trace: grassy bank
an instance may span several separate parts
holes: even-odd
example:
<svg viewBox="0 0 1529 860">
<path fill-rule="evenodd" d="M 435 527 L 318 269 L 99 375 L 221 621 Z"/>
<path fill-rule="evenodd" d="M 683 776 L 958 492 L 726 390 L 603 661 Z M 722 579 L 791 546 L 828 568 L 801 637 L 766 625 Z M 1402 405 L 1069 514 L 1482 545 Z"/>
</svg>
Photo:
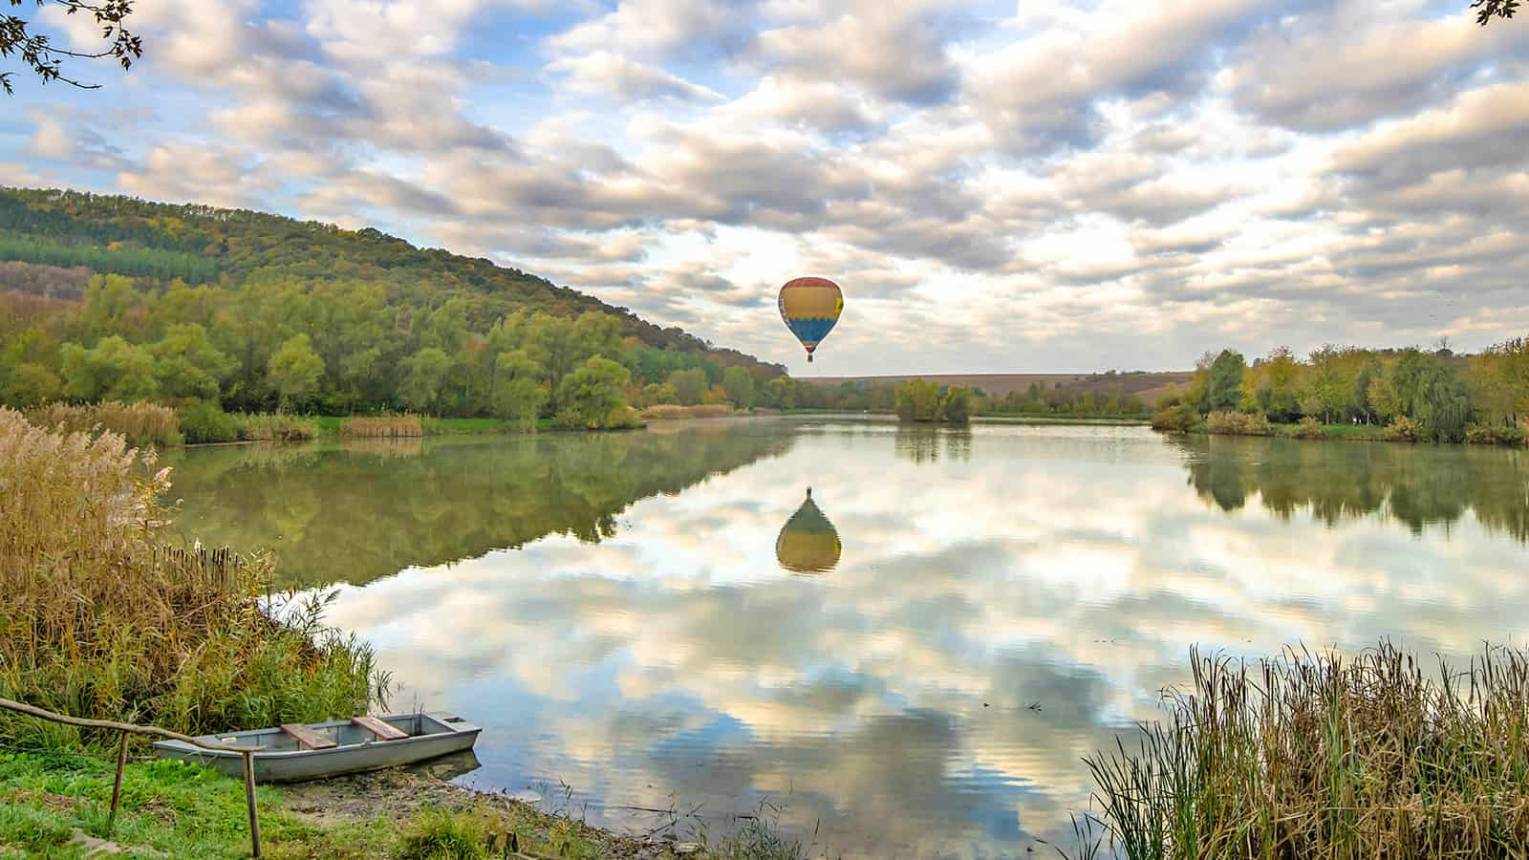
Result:
<svg viewBox="0 0 1529 860">
<path fill-rule="evenodd" d="M 1353 657 L 1295 651 L 1252 665 L 1224 658 L 1193 657 L 1193 684 L 1167 698 L 1168 721 L 1145 726 L 1139 740 L 1089 758 L 1109 834 L 1105 846 L 1132 860 L 1195 858 L 1523 857 L 1529 830 L 1529 651 L 1491 646 L 1464 666 L 1423 662 L 1387 644 Z"/>
<path fill-rule="evenodd" d="M 443 860 L 511 856 L 503 849 L 511 833 L 520 857 L 557 858 L 665 858 L 685 856 L 726 860 L 795 860 L 804 856 L 800 848 L 757 824 L 708 847 L 682 845 L 673 833 L 641 839 L 620 836 L 499 796 L 481 795 L 402 770 L 282 788 L 262 785 L 257 792 L 264 855 L 271 858 L 386 858 Z M 124 775 L 121 812 L 110 835 L 105 828 L 111 789 L 112 764 L 79 753 L 0 750 L 0 857 L 84 858 L 98 845 L 86 839 L 105 840 L 131 857 L 247 858 L 249 839 L 242 783 L 206 769 L 168 760 L 130 763 Z"/>
</svg>

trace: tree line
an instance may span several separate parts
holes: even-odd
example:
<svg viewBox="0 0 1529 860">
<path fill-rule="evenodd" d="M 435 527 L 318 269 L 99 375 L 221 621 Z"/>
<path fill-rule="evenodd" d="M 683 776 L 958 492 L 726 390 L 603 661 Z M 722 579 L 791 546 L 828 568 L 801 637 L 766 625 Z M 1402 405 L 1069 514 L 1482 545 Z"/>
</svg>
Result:
<svg viewBox="0 0 1529 860">
<path fill-rule="evenodd" d="M 313 412 L 329 414 L 407 410 L 436 415 L 495 416 L 529 426 L 540 417 L 555 417 L 569 426 L 603 427 L 629 405 L 723 403 L 752 407 L 765 380 L 759 370 L 725 365 L 705 353 L 659 349 L 622 334 L 618 317 L 593 311 L 571 317 L 520 308 L 485 326 L 475 322 L 468 300 L 456 296 L 429 310 L 389 304 L 381 286 L 347 282 L 313 284 L 277 279 L 232 288 L 175 281 L 162 290 L 116 274 L 91 277 L 81 301 L 16 331 L 0 332 L 0 400 L 20 408 L 54 400 L 188 403 L 209 400 L 228 410 Z"/>
<path fill-rule="evenodd" d="M 1187 391 L 1162 403 L 1152 422 L 1161 429 L 1189 430 L 1204 422 L 1229 428 L 1228 432 L 1299 422 L 1310 428 L 1337 425 L 1365 425 L 1382 428 L 1385 437 L 1406 440 L 1524 444 L 1529 413 L 1529 338 L 1512 338 L 1473 355 L 1455 355 L 1444 341 L 1433 351 L 1416 348 L 1378 350 L 1328 345 L 1299 360 L 1288 348 L 1279 348 L 1249 364 L 1241 353 L 1228 348 L 1202 357 Z"/>
<path fill-rule="evenodd" d="M 733 350 L 718 348 L 677 328 L 659 328 L 629 312 L 522 272 L 439 250 L 423 250 L 373 229 L 353 231 L 249 211 L 156 204 L 130 198 L 66 192 L 0 189 L 0 259 L 8 260 L 0 270 L 0 402 L 23 407 L 50 400 L 209 403 L 230 411 L 348 414 L 407 410 L 442 416 L 496 416 L 525 425 L 550 417 L 572 426 L 597 427 L 627 421 L 628 405 L 724 403 L 753 407 L 782 369 Z"/>
</svg>

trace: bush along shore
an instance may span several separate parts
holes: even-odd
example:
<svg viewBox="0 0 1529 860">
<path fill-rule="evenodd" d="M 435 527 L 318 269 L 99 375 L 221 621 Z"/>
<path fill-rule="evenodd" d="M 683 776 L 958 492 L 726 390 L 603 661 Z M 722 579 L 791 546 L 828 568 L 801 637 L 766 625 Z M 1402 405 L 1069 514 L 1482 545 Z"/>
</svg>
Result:
<svg viewBox="0 0 1529 860">
<path fill-rule="evenodd" d="M 1465 665 L 1422 661 L 1384 643 L 1352 657 L 1295 650 L 1251 665 L 1225 657 L 1192 656 L 1193 684 L 1167 696 L 1168 721 L 1145 725 L 1138 739 L 1086 759 L 1096 780 L 1104 830 L 1071 856 L 1122 856 L 1131 860 L 1214 858 L 1520 858 L 1529 837 L 1529 651 L 1489 646 Z M 1077 828 L 1087 834 L 1092 819 Z"/>
<path fill-rule="evenodd" d="M 1249 365 L 1240 353 L 1228 349 L 1202 357 L 1186 391 L 1161 399 L 1150 424 L 1161 431 L 1325 439 L 1465 443 L 1522 447 L 1529 443 L 1529 338 L 1516 338 L 1469 356 L 1456 355 L 1443 344 L 1432 352 L 1417 349 L 1379 350 L 1329 346 L 1314 351 L 1306 361 L 1297 360 L 1288 349 L 1277 349 Z"/>
<path fill-rule="evenodd" d="M 169 469 L 158 469 L 154 449 L 139 453 L 119 433 L 41 428 L 13 410 L 0 408 L 0 696 L 75 716 L 151 724 L 193 735 L 355 715 L 383 706 L 389 681 L 366 644 L 322 625 L 325 596 L 283 600 L 268 593 L 272 564 L 266 556 L 182 545 L 168 536 L 169 513 L 157 503 L 169 489 Z M 0 856 L 82 857 L 123 851 L 134 857 L 242 857 L 249 850 L 242 784 L 206 769 L 171 761 L 134 762 L 124 776 L 122 813 L 109 835 L 106 824 L 116 738 L 0 711 Z M 506 799 L 484 796 L 403 771 L 307 789 L 259 789 L 266 850 L 270 857 L 401 858 L 475 858 L 505 855 L 507 843 L 526 857 L 645 857 L 798 858 L 802 848 L 754 821 L 714 847 L 676 844 L 674 831 L 645 841 L 622 837 Z M 148 745 L 133 741 L 133 757 L 147 757 Z M 354 786 L 343 803 L 331 793 Z"/>
</svg>

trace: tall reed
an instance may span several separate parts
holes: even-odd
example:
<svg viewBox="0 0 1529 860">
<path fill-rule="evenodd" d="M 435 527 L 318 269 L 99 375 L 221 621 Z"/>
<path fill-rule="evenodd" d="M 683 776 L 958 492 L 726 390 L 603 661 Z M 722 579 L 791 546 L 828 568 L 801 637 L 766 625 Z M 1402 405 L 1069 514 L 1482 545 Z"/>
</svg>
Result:
<svg viewBox="0 0 1529 860">
<path fill-rule="evenodd" d="M 285 414 L 269 414 L 254 413 L 238 415 L 239 439 L 247 441 L 283 442 L 307 441 L 316 438 L 318 434 L 318 427 L 313 421 L 297 416 Z"/>
<path fill-rule="evenodd" d="M 78 432 L 94 433 L 106 431 L 120 435 L 131 445 L 164 447 L 182 444 L 178 415 L 173 408 L 146 402 L 125 403 L 110 401 L 96 404 L 71 404 L 56 402 L 41 405 L 25 411 L 26 416 L 33 424 L 67 433 Z"/>
<path fill-rule="evenodd" d="M 0 694 L 79 716 L 144 721 L 187 732 L 217 731 L 362 711 L 385 690 L 386 678 L 375 671 L 369 647 L 320 626 L 321 601 L 309 600 L 290 613 L 278 613 L 262 598 L 271 570 L 267 557 L 176 545 L 164 535 L 169 513 L 158 505 L 169 487 L 169 469 L 156 469 L 153 451 L 140 456 L 117 434 L 60 433 L 36 427 L 11 410 L 0 408 Z M 32 723 L 0 719 L 0 736 L 47 732 Z"/>
<path fill-rule="evenodd" d="M 639 414 L 642 419 L 657 420 L 693 418 L 726 417 L 734 412 L 733 407 L 727 404 L 701 404 L 690 406 L 671 404 L 656 404 L 643 409 Z"/>
<path fill-rule="evenodd" d="M 405 413 L 398 415 L 362 416 L 347 418 L 339 424 L 339 435 L 343 438 L 406 438 L 421 437 L 425 435 L 423 423 L 419 415 Z"/>
<path fill-rule="evenodd" d="M 1353 657 L 1293 650 L 1253 666 L 1229 658 L 1193 656 L 1193 684 L 1168 696 L 1169 721 L 1144 726 L 1139 741 L 1085 759 L 1099 786 L 1098 799 L 1115 849 L 1130 860 L 1180 858 L 1522 858 L 1529 850 L 1529 655 L 1518 648 L 1488 646 L 1459 671 L 1441 659 L 1433 672 L 1388 642 Z"/>
</svg>

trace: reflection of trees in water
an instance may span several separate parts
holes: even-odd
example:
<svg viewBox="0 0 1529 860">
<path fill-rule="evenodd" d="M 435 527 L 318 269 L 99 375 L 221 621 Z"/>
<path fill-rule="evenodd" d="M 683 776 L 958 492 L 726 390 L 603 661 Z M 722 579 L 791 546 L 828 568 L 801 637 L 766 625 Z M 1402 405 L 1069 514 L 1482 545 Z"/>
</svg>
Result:
<svg viewBox="0 0 1529 860">
<path fill-rule="evenodd" d="M 898 425 L 894 439 L 894 450 L 898 456 L 919 464 L 937 462 L 941 456 L 943 446 L 943 456 L 950 460 L 967 461 L 971 458 L 972 440 L 972 429 L 962 427 L 948 428 L 925 424 L 903 423 Z"/>
<path fill-rule="evenodd" d="M 1529 460 L 1522 452 L 1460 446 L 1407 445 L 1392 443 L 1320 442 L 1211 436 L 1186 438 L 1177 443 L 1184 449 L 1190 484 L 1205 499 L 1228 511 L 1240 509 L 1255 492 L 1265 508 L 1283 518 L 1308 508 L 1316 519 L 1330 525 L 1352 518 L 1382 512 L 1406 524 L 1415 534 L 1431 523 L 1453 524 L 1470 509 L 1486 528 L 1529 542 Z"/>
<path fill-rule="evenodd" d="M 702 426 L 680 432 L 583 435 L 568 434 L 427 443 L 419 455 L 326 448 L 230 448 L 194 451 L 174 461 L 174 496 L 187 500 L 177 528 L 191 538 L 243 548 L 271 547 L 278 553 L 283 581 L 308 585 L 340 579 L 359 584 L 410 566 L 435 565 L 525 543 L 556 532 L 593 542 L 616 534 L 616 516 L 636 500 L 660 493 L 675 494 L 703 479 L 788 450 L 793 437 L 777 430 Z"/>
</svg>

